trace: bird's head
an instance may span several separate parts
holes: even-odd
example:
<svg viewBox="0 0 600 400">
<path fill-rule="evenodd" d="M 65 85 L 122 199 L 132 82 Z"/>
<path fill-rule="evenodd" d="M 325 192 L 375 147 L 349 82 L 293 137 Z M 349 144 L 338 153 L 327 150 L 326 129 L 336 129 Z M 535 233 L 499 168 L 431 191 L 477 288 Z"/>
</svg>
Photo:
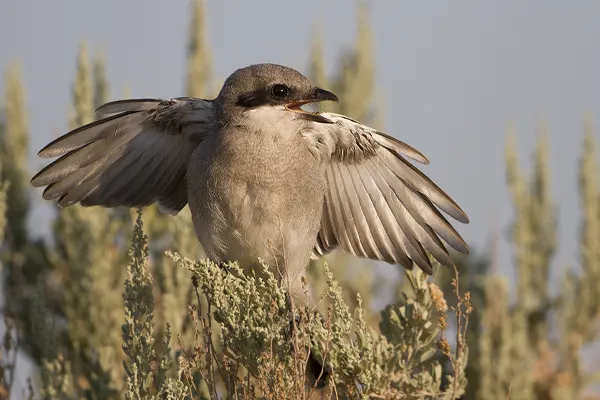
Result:
<svg viewBox="0 0 600 400">
<path fill-rule="evenodd" d="M 324 101 L 339 101 L 336 95 L 324 89 L 314 86 L 310 80 L 299 72 L 291 68 L 274 64 L 258 64 L 239 69 L 227 78 L 217 98 L 221 110 L 227 113 L 241 112 L 262 107 L 275 107 L 280 110 L 295 113 L 299 118 L 322 123 L 331 123 L 330 120 L 316 113 L 305 111 L 301 107 L 308 104 Z"/>
</svg>

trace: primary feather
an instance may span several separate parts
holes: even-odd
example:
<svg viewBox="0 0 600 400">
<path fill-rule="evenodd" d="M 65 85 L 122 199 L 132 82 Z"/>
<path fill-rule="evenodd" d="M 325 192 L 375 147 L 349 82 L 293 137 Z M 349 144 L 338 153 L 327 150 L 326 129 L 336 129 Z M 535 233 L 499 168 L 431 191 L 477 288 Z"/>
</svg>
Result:
<svg viewBox="0 0 600 400">
<path fill-rule="evenodd" d="M 96 112 L 106 117 L 73 130 L 50 143 L 39 152 L 40 157 L 60 157 L 41 171 L 30 181 L 35 187 L 47 186 L 42 197 L 48 200 L 58 199 L 59 206 L 68 206 L 79 202 L 86 206 L 100 205 L 107 207 L 123 206 L 140 207 L 159 201 L 164 209 L 174 214 L 186 205 L 188 199 L 185 187 L 185 175 L 190 156 L 205 135 L 210 133 L 213 118 L 212 101 L 189 98 L 178 98 L 169 100 L 149 99 L 122 100 L 104 104 Z"/>
<path fill-rule="evenodd" d="M 426 252 L 431 253 L 442 265 L 453 265 L 448 252 L 440 238 L 459 252 L 468 253 L 468 247 L 465 242 L 438 210 L 439 208 L 458 221 L 468 224 L 468 218 L 462 209 L 440 188 L 425 175 L 406 160 L 405 156 L 426 164 L 430 163 L 423 154 L 409 145 L 339 114 L 324 113 L 321 115 L 335 123 L 320 127 L 328 132 L 314 132 L 312 136 L 327 136 L 327 149 L 331 155 L 331 161 L 326 173 L 327 187 L 321 228 L 313 254 L 313 259 L 322 256 L 338 246 L 356 256 L 400 264 L 407 268 L 412 268 L 413 262 L 426 272 L 432 274 L 432 267 Z"/>
</svg>

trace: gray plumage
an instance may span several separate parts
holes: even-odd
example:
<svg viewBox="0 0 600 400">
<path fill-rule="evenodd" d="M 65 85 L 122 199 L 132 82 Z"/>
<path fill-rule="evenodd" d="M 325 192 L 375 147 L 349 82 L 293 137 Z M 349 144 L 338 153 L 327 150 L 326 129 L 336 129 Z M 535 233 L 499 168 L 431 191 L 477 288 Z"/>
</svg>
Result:
<svg viewBox="0 0 600 400">
<path fill-rule="evenodd" d="M 405 158 L 428 164 L 427 158 L 409 145 L 340 114 L 304 112 L 299 106 L 313 102 L 338 99 L 331 93 L 316 87 L 305 77 L 293 69 L 271 64 L 260 64 L 237 70 L 226 81 L 217 98 L 213 100 L 191 98 L 123 100 L 105 104 L 96 111 L 106 118 L 79 128 L 55 140 L 40 151 L 40 157 L 60 157 L 31 179 L 35 187 L 46 186 L 43 197 L 65 207 L 79 202 L 83 206 L 140 207 L 155 203 L 165 212 L 175 214 L 189 203 L 197 235 L 208 256 L 217 262 L 237 260 L 249 269 L 259 256 L 271 264 L 280 276 L 288 276 L 292 294 L 299 294 L 300 280 L 311 257 L 317 258 L 338 247 L 356 256 L 395 263 L 410 269 L 415 264 L 428 273 L 432 272 L 428 252 L 445 266 L 453 263 L 443 242 L 460 252 L 468 253 L 467 245 L 439 210 L 466 224 L 468 217 L 450 197 Z"/>
</svg>

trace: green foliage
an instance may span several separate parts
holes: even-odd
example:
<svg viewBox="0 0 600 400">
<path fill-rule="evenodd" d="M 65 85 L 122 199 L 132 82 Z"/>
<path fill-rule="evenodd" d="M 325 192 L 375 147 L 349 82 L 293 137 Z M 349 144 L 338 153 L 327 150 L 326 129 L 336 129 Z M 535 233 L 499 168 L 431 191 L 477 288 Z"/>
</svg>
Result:
<svg viewBox="0 0 600 400">
<path fill-rule="evenodd" d="M 600 191 L 596 183 L 598 171 L 595 150 L 595 142 L 592 124 L 588 119 L 585 125 L 584 151 L 581 158 L 580 179 L 580 191 L 583 207 L 581 243 L 581 274 L 567 267 L 558 295 L 552 297 L 548 289 L 549 271 L 556 243 L 556 224 L 549 186 L 547 128 L 543 125 L 533 160 L 532 175 L 527 179 L 518 168 L 515 140 L 512 131 L 506 155 L 507 177 L 515 208 L 515 217 L 510 236 L 516 253 L 515 262 L 517 279 L 516 301 L 511 301 L 507 283 L 498 277 L 488 277 L 483 280 L 484 301 L 480 308 L 480 319 L 476 333 L 478 339 L 473 352 L 476 356 L 469 362 L 477 369 L 472 372 L 467 399 L 584 399 L 587 388 L 597 380 L 597 374 L 584 368 L 582 361 L 582 348 L 598 342 L 598 307 L 596 301 L 600 293 L 597 268 L 599 256 L 596 230 L 599 222 Z"/>
<path fill-rule="evenodd" d="M 513 225 L 511 237 L 517 251 L 516 262 L 519 275 L 517 295 L 519 305 L 529 314 L 528 318 L 532 318 L 549 306 L 548 283 L 550 262 L 556 246 L 556 226 L 554 214 L 554 207 L 551 201 L 549 183 L 547 125 L 541 124 L 541 133 L 534 157 L 533 173 L 529 182 L 523 177 L 518 165 L 514 132 L 511 133 L 510 140 L 506 152 L 507 179 L 515 207 L 516 217 Z M 544 322 L 537 320 L 532 328 L 545 331 Z"/>
<path fill-rule="evenodd" d="M 328 87 L 328 81 L 326 67 L 323 54 L 323 39 L 320 25 L 315 25 L 313 29 L 313 35 L 309 55 L 308 76 L 315 85 L 319 87 L 326 88 Z"/>
<path fill-rule="evenodd" d="M 588 340 L 598 336 L 597 322 L 600 318 L 600 304 L 597 299 L 600 289 L 600 187 L 599 177 L 600 171 L 597 160 L 597 134 L 592 120 L 589 116 L 585 121 L 584 130 L 585 134 L 580 165 L 579 177 L 580 193 L 583 215 L 581 227 L 580 249 L 582 272 L 581 278 L 576 282 L 576 289 L 580 303 L 573 308 L 570 322 L 573 332 L 577 332 Z"/>
<path fill-rule="evenodd" d="M 354 43 L 341 52 L 338 65 L 332 78 L 327 77 L 326 68 L 322 50 L 324 45 L 320 27 L 315 24 L 309 56 L 307 75 L 315 84 L 332 90 L 340 99 L 340 103 L 328 103 L 320 105 L 324 111 L 330 111 L 343 114 L 366 123 L 379 119 L 380 115 L 373 111 L 373 100 L 375 76 L 375 70 L 373 62 L 373 49 L 374 43 L 370 27 L 368 7 L 362 0 L 357 6 L 357 30 Z"/>
<path fill-rule="evenodd" d="M 323 88 L 329 88 L 330 84 L 327 74 L 327 70 L 323 53 L 324 42 L 320 25 L 315 24 L 313 31 L 313 35 L 308 59 L 309 58 L 307 71 L 307 75 L 316 86 Z M 325 102 L 319 105 L 323 111 L 330 112 L 335 110 L 336 104 L 329 102 Z"/>
<path fill-rule="evenodd" d="M 108 81 L 106 75 L 106 71 L 105 60 L 103 56 L 99 56 L 94 59 L 93 66 L 93 82 L 94 88 L 93 105 L 94 109 L 96 109 L 107 102 L 108 102 L 109 98 L 109 86 Z"/>
<path fill-rule="evenodd" d="M 0 347 L 0 398 L 5 399 L 10 398 L 13 384 L 17 372 L 16 367 L 16 359 L 19 348 L 16 342 L 18 335 L 16 331 L 15 321 L 7 316 L 6 312 L 3 319 L 4 329 L 4 333 Z M 6 217 L 7 209 L 7 202 L 8 182 L 4 180 L 2 173 L 1 164 L 0 165 L 0 244 L 3 243 L 4 236 L 8 221 Z"/>
<path fill-rule="evenodd" d="M 5 228 L 0 236 L 0 260 L 2 264 L 5 301 L 4 316 L 13 320 L 15 326 L 27 330 L 31 323 L 29 299 L 31 295 L 31 282 L 35 283 L 41 270 L 46 263 L 45 250 L 39 239 L 30 238 L 27 228 L 30 204 L 29 199 L 29 173 L 27 165 L 27 159 L 29 136 L 25 106 L 25 97 L 22 79 L 21 67 L 19 63 L 13 63 L 7 70 L 5 81 L 5 90 L 2 113 L 5 119 L 0 127 L 0 192 L 2 212 L 0 218 L 0 222 Z"/>
<path fill-rule="evenodd" d="M 167 324 L 162 358 L 157 358 L 154 348 L 154 305 L 152 277 L 148 269 L 149 255 L 147 244 L 147 238 L 143 232 L 143 226 L 140 210 L 136 221 L 130 253 L 131 261 L 127 269 L 124 298 L 125 302 L 125 322 L 122 327 L 123 349 L 129 360 L 123 363 L 127 377 L 125 396 L 127 400 L 164 399 L 178 399 L 183 397 L 187 389 L 180 381 L 174 381 L 169 377 L 172 367 L 170 351 L 170 329 Z M 154 371 L 154 365 L 158 360 L 158 371 Z"/>
<path fill-rule="evenodd" d="M 327 291 L 324 295 L 332 300 L 326 320 L 307 308 L 291 308 L 287 294 L 267 266 L 263 265 L 261 273 L 247 277 L 235 262 L 223 268 L 207 260 L 195 261 L 173 254 L 168 255 L 177 264 L 194 275 L 193 286 L 196 292 L 196 302 L 188 307 L 194 321 L 194 343 L 183 344 L 181 336 L 178 341 L 182 351 L 175 364 L 170 346 L 170 326 L 166 325 L 162 346 L 157 346 L 154 315 L 155 304 L 147 243 L 140 211 L 134 229 L 124 290 L 125 318 L 122 327 L 122 347 L 127 359 L 123 363 L 126 376 L 126 385 L 121 395 L 128 399 L 181 399 L 196 398 L 199 394 L 195 376 L 200 375 L 208 384 L 210 399 L 225 395 L 229 398 L 266 399 L 298 399 L 319 391 L 347 398 L 419 399 L 429 397 L 455 399 L 465 390 L 464 363 L 467 351 L 464 341 L 458 343 L 456 353 L 452 353 L 443 332 L 446 327 L 443 317 L 436 321 L 434 315 L 445 315 L 448 307 L 441 291 L 420 272 L 406 272 L 415 296 L 405 296 L 402 302 L 388 306 L 382 313 L 382 335 L 378 334 L 365 323 L 359 296 L 354 312 L 346 305 L 341 289 L 326 266 Z M 76 399 L 72 380 L 73 373 L 71 363 L 58 353 L 50 354 L 42 361 L 42 397 L 49 399 Z M 318 389 L 306 384 L 307 357 L 310 350 L 330 369 L 332 377 L 325 388 Z M 432 358 L 438 345 L 457 369 L 455 375 L 443 377 L 441 362 Z M 118 398 L 115 391 L 102 392 L 100 387 L 91 395 L 84 394 L 85 398 Z M 458 309 L 465 317 L 470 312 L 467 294 Z M 203 310 L 199 299 L 200 291 L 207 297 L 207 308 Z M 221 327 L 220 333 L 216 336 L 212 317 Z M 215 342 L 221 343 L 223 353 L 216 353 Z M 41 322 L 41 328 L 49 338 L 48 326 Z M 446 389 L 441 387 L 445 379 L 449 384 Z"/>
<path fill-rule="evenodd" d="M 368 6 L 363 2 L 359 2 L 357 12 L 357 26 L 356 39 L 353 47 L 347 49 L 341 54 L 340 65 L 332 86 L 333 90 L 341 100 L 338 104 L 336 112 L 349 116 L 360 121 L 369 122 L 373 120 L 372 105 L 372 98 L 374 91 L 374 43 L 369 23 L 369 17 Z"/>
<path fill-rule="evenodd" d="M 2 172 L 0 168 L 0 243 L 3 243 L 4 240 L 5 230 L 8 221 L 6 216 L 7 212 L 7 195 L 9 184 L 9 182 L 4 180 L 2 176 Z"/>
<path fill-rule="evenodd" d="M 16 361 L 18 353 L 19 347 L 17 342 L 18 334 L 16 331 L 15 321 L 4 314 L 3 322 L 4 332 L 0 346 L 0 399 L 9 399 L 11 395 L 14 380 L 17 374 L 17 365 Z M 0 212 L 2 207 L 0 202 Z M 0 231 L 2 230 L 2 226 L 0 226 Z"/>
<path fill-rule="evenodd" d="M 60 283 L 49 294 L 48 302 L 68 319 L 66 332 L 60 335 L 66 339 L 60 344 L 76 378 L 74 382 L 79 393 L 93 392 L 97 398 L 110 398 L 112 391 L 107 391 L 104 396 L 100 396 L 98 387 L 111 386 L 111 390 L 120 389 L 123 384 L 120 373 L 113 367 L 120 363 L 123 356 L 119 349 L 120 336 L 119 330 L 122 320 L 121 286 L 124 278 L 122 265 L 125 255 L 123 247 L 118 238 L 125 226 L 123 219 L 115 218 L 111 210 L 100 208 L 85 208 L 78 205 L 60 210 L 54 224 L 55 246 L 52 253 L 53 275 Z M 94 120 L 94 97 L 106 95 L 94 92 L 94 87 L 99 88 L 101 69 L 96 68 L 94 77 L 91 70 L 86 46 L 82 44 L 78 55 L 75 81 L 72 88 L 73 101 L 70 125 L 74 128 Z"/>
<path fill-rule="evenodd" d="M 207 95 L 208 91 L 208 85 L 211 74 L 211 68 L 210 55 L 206 38 L 204 22 L 204 7 L 203 0 L 193 0 L 192 3 L 191 19 L 189 27 L 189 33 L 187 59 L 187 71 L 186 92 L 187 96 L 201 98 Z"/>
<path fill-rule="evenodd" d="M 193 300 L 193 291 L 190 282 L 193 274 L 183 268 L 176 268 L 171 259 L 163 254 L 157 257 L 156 268 L 156 274 L 159 291 L 161 320 L 170 324 L 174 331 L 183 334 L 189 334 L 191 321 L 187 313 L 175 312 L 173 310 L 184 310 Z M 185 207 L 177 216 L 169 218 L 167 227 L 172 236 L 171 242 L 174 249 L 180 253 L 190 257 L 198 257 L 202 252 L 194 230 L 189 209 Z"/>
<path fill-rule="evenodd" d="M 94 97 L 93 90 L 94 86 L 89 64 L 89 58 L 86 43 L 80 45 L 77 61 L 76 74 L 74 82 L 72 86 L 72 102 L 71 115 L 69 121 L 69 128 L 73 129 L 86 124 L 94 120 Z"/>
<path fill-rule="evenodd" d="M 300 398 L 315 389 L 305 386 L 305 373 L 309 350 L 330 368 L 333 379 L 328 382 L 328 389 L 343 397 L 358 398 L 421 398 L 425 395 L 439 395 L 445 398 L 459 398 L 467 383 L 461 368 L 457 368 L 456 383 L 445 392 L 441 390 L 442 370 L 440 362 L 430 360 L 440 339 L 440 329 L 431 317 L 436 307 L 443 309 L 443 296 L 420 272 L 408 273 L 417 295 L 413 298 L 405 297 L 405 303 L 391 305 L 382 314 L 382 329 L 386 335 L 378 335 L 365 321 L 359 295 L 356 309 L 352 313 L 346 303 L 340 287 L 325 264 L 324 271 L 327 278 L 326 296 L 332 300 L 325 320 L 311 309 L 299 307 L 291 310 L 299 322 L 291 327 L 288 297 L 267 266 L 263 265 L 259 274 L 248 276 L 234 263 L 223 267 L 206 260 L 198 262 L 173 254 L 173 259 L 184 268 L 194 272 L 195 285 L 208 298 L 208 309 L 203 311 L 194 307 L 198 324 L 210 339 L 203 342 L 202 351 L 186 355 L 186 366 L 199 366 L 214 397 L 216 389 L 211 383 L 216 381 L 215 370 L 220 374 L 229 394 L 242 393 L 250 398 Z M 211 311 L 221 328 L 220 342 L 223 348 L 224 359 L 215 358 L 210 324 Z M 451 359 L 465 363 L 466 347 L 463 340 L 458 358 L 447 350 Z"/>
<path fill-rule="evenodd" d="M 6 194 L 8 228 L 6 234 L 7 245 L 16 250 L 22 250 L 28 239 L 26 224 L 29 207 L 29 198 L 27 190 L 29 172 L 27 166 L 27 153 L 29 138 L 25 105 L 25 95 L 22 80 L 22 68 L 20 63 L 13 63 L 6 71 L 4 101 L 4 121 L 0 145 L 0 166 L 5 181 L 11 182 Z M 16 251 L 12 253 L 12 263 L 16 263 L 22 266 L 23 261 L 19 253 Z"/>
<path fill-rule="evenodd" d="M 522 311 L 511 313 L 509 307 L 508 284 L 502 278 L 492 277 L 485 281 L 485 298 L 487 306 L 481 313 L 481 326 L 484 333 L 478 337 L 479 356 L 476 367 L 480 372 L 478 392 L 475 398 L 488 399 L 506 399 L 510 392 L 510 398 L 523 399 L 532 398 L 532 387 L 526 373 L 531 369 L 531 352 L 528 342 L 528 338 L 525 334 L 524 315 Z"/>
</svg>

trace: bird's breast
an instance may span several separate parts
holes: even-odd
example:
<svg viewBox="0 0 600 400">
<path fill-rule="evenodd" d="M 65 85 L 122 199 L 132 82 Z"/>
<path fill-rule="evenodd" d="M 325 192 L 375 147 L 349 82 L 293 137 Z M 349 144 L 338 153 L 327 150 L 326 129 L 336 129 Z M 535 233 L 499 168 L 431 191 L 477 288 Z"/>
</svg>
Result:
<svg viewBox="0 0 600 400">
<path fill-rule="evenodd" d="M 216 143 L 194 153 L 188 176 L 190 203 L 197 233 L 208 255 L 218 259 L 264 258 L 269 259 L 271 255 L 283 250 L 285 239 L 289 242 L 300 240 L 306 243 L 303 247 L 312 247 L 320 222 L 325 187 L 324 172 L 307 149 L 298 143 L 262 136 L 252 140 L 242 138 L 233 143 Z"/>
</svg>

